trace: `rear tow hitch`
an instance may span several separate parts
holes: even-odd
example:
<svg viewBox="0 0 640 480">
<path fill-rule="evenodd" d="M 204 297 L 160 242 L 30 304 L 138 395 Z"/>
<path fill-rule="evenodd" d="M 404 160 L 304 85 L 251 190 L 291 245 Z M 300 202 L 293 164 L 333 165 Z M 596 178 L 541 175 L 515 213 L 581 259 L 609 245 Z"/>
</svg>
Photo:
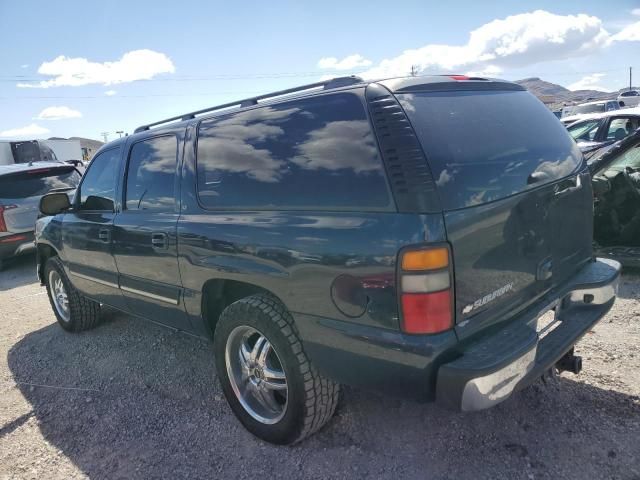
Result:
<svg viewBox="0 0 640 480">
<path fill-rule="evenodd" d="M 582 369 L 582 357 L 574 355 L 574 350 L 573 348 L 565 354 L 555 365 L 559 372 L 568 371 L 574 374 L 578 374 Z"/>
</svg>

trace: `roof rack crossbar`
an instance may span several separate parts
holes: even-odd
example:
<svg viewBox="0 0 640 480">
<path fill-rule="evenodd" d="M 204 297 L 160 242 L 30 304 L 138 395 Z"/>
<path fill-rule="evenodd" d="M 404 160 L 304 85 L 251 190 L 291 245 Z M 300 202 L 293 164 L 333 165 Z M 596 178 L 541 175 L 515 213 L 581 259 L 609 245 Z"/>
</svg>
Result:
<svg viewBox="0 0 640 480">
<path fill-rule="evenodd" d="M 137 133 L 148 130 L 152 127 L 176 121 L 183 121 L 193 119 L 198 115 L 224 109 L 238 106 L 241 108 L 257 105 L 260 100 L 279 97 L 293 93 L 301 92 L 314 89 L 322 88 L 326 90 L 336 88 L 347 86 L 363 82 L 363 79 L 357 76 L 346 76 L 344 77 L 337 77 L 329 80 L 307 84 L 300 86 L 269 93 L 207 108 L 168 118 L 163 120 L 143 125 L 135 129 L 133 133 Z"/>
</svg>

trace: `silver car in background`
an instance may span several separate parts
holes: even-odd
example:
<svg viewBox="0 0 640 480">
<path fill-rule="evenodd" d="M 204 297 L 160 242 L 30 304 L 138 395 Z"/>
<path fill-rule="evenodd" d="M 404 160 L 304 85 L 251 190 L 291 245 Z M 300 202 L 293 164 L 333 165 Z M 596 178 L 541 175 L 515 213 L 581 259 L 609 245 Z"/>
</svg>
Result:
<svg viewBox="0 0 640 480">
<path fill-rule="evenodd" d="M 622 106 L 626 107 L 635 107 L 640 106 L 640 91 L 636 90 L 630 90 L 623 92 L 619 95 L 617 99 Z"/>
<path fill-rule="evenodd" d="M 34 230 L 39 211 L 39 201 L 43 195 L 53 190 L 67 190 L 76 189 L 82 175 L 73 166 L 56 162 L 38 162 L 29 164 L 0 165 L 0 270 L 5 261 L 17 255 L 27 253 L 34 250 Z"/>
</svg>

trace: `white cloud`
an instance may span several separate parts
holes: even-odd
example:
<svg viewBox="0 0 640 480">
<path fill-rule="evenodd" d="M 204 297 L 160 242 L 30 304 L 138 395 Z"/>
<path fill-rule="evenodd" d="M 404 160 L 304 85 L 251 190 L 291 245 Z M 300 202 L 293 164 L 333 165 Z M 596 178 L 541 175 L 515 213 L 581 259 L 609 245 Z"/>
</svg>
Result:
<svg viewBox="0 0 640 480">
<path fill-rule="evenodd" d="M 396 57 L 384 60 L 363 74 L 366 78 L 379 78 L 409 74 L 412 65 L 417 66 L 420 73 L 445 72 L 499 72 L 505 68 L 515 68 L 542 62 L 589 54 L 598 48 L 605 46 L 610 38 L 609 33 L 603 28 L 601 20 L 597 17 L 584 14 L 572 15 L 557 15 L 541 10 L 510 16 L 503 19 L 496 19 L 470 32 L 467 43 L 463 45 L 430 44 L 414 49 L 406 50 Z"/>
<path fill-rule="evenodd" d="M 115 90 L 108 90 L 103 93 L 107 96 L 112 96 L 116 95 L 117 91 Z"/>
<path fill-rule="evenodd" d="M 38 70 L 39 74 L 55 78 L 34 83 L 18 83 L 17 87 L 30 88 L 46 88 L 60 86 L 79 86 L 93 84 L 109 85 L 150 79 L 157 75 L 164 73 L 172 73 L 176 70 L 169 57 L 162 53 L 146 49 L 126 52 L 119 60 L 108 62 L 93 62 L 81 57 L 71 58 L 59 56 L 51 61 L 42 63 Z"/>
<path fill-rule="evenodd" d="M 596 73 L 594 74 L 588 75 L 573 83 L 566 88 L 573 91 L 578 90 L 596 90 L 606 92 L 610 90 L 600 84 L 600 80 L 607 75 L 600 73 Z"/>
<path fill-rule="evenodd" d="M 611 42 L 630 41 L 640 41 L 640 21 L 638 21 L 629 25 L 616 34 L 611 37 L 610 40 Z"/>
<path fill-rule="evenodd" d="M 53 107 L 48 107 L 41 111 L 39 115 L 34 119 L 45 120 L 57 120 L 74 118 L 78 118 L 82 117 L 81 112 L 72 109 L 66 106 L 51 106 Z"/>
<path fill-rule="evenodd" d="M 503 69 L 494 65 L 488 65 L 481 70 L 469 71 L 465 72 L 465 75 L 472 77 L 496 77 L 502 73 Z"/>
<path fill-rule="evenodd" d="M 373 64 L 371 61 L 358 54 L 353 54 L 346 57 L 339 61 L 336 57 L 327 57 L 321 58 L 318 62 L 318 67 L 323 69 L 344 70 L 351 70 L 360 67 L 367 67 Z"/>
<path fill-rule="evenodd" d="M 639 16 L 640 16 L 640 8 L 636 8 L 631 11 L 632 15 Z"/>
<path fill-rule="evenodd" d="M 0 132 L 0 137 L 36 137 L 45 135 L 51 132 L 48 129 L 40 126 L 34 123 L 27 126 L 19 128 L 11 129 Z"/>
<path fill-rule="evenodd" d="M 23 64 L 19 67 L 22 69 L 25 69 L 29 67 L 29 64 Z"/>
</svg>

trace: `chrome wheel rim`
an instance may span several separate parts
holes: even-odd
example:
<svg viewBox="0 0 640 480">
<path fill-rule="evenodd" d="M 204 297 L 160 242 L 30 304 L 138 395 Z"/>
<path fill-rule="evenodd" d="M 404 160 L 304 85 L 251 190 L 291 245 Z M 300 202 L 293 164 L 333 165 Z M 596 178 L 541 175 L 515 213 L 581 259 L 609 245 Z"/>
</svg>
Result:
<svg viewBox="0 0 640 480">
<path fill-rule="evenodd" d="M 50 270 L 48 282 L 55 309 L 64 322 L 69 322 L 70 317 L 69 314 L 69 307 L 68 296 L 62 279 L 59 273 L 54 270 Z"/>
<path fill-rule="evenodd" d="M 285 373 L 281 362 L 274 348 L 267 338 L 260 331 L 248 326 L 241 326 L 235 328 L 228 337 L 225 350 L 225 360 L 227 373 L 234 392 L 238 400 L 249 415 L 256 420 L 264 424 L 274 424 L 281 420 L 286 412 L 288 401 L 288 388 Z"/>
</svg>

